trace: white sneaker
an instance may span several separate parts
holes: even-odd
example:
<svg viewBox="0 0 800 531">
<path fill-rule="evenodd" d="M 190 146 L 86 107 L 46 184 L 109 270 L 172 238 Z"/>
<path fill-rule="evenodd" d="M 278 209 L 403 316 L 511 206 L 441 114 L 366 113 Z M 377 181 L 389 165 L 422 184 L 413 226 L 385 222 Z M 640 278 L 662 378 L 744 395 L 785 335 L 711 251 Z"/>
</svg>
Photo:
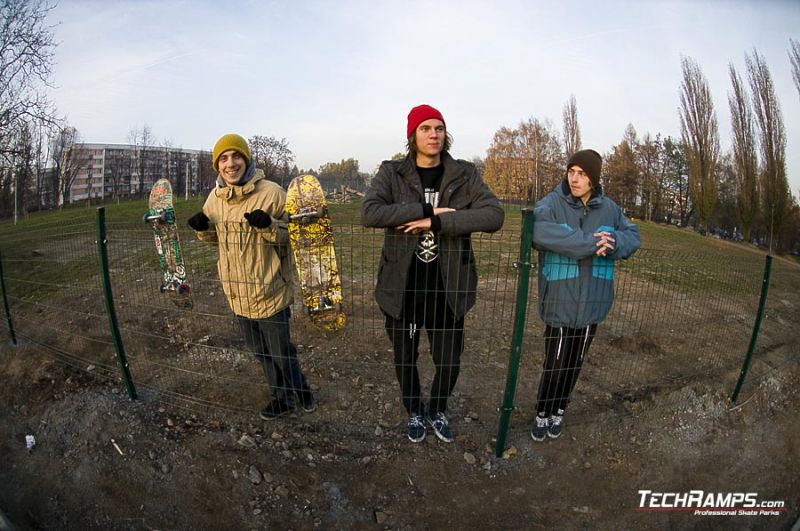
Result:
<svg viewBox="0 0 800 531">
<path fill-rule="evenodd" d="M 533 440 L 540 442 L 544 440 L 548 432 L 549 424 L 549 419 L 545 417 L 542 417 L 537 414 L 535 418 L 533 426 L 530 433 Z"/>
<path fill-rule="evenodd" d="M 547 435 L 552 438 L 558 438 L 561 434 L 562 430 L 562 426 L 564 411 L 563 409 L 559 409 L 556 414 L 550 416 L 548 420 L 549 428 L 548 426 Z"/>
</svg>

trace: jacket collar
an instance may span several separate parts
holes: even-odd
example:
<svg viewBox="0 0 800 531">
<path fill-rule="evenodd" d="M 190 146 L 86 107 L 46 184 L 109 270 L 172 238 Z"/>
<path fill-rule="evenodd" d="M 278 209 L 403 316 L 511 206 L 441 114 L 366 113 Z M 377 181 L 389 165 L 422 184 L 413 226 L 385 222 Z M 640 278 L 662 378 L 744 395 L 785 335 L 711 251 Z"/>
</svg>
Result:
<svg viewBox="0 0 800 531">
<path fill-rule="evenodd" d="M 560 191 L 560 196 L 571 206 L 575 208 L 581 208 L 583 205 L 582 201 L 572 195 L 567 179 L 565 177 L 557 187 L 555 191 Z M 594 208 L 600 204 L 604 193 L 602 185 L 598 185 L 597 189 L 593 190 L 589 200 L 586 206 L 590 208 Z"/>
<path fill-rule="evenodd" d="M 442 188 L 444 188 L 444 184 L 450 182 L 463 176 L 463 169 L 451 155 L 447 152 L 441 152 L 441 161 L 444 166 L 444 172 L 442 180 Z M 409 178 L 413 175 L 417 175 L 414 154 L 410 152 L 401 163 L 397 172 L 405 178 Z"/>
</svg>

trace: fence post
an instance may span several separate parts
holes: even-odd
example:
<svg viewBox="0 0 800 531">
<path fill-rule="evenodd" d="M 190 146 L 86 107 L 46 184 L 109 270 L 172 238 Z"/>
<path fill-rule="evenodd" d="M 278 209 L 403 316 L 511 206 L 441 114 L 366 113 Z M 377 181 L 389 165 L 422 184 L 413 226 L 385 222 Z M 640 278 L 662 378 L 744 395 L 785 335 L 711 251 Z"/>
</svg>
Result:
<svg viewBox="0 0 800 531">
<path fill-rule="evenodd" d="M 0 290 L 2 290 L 2 294 L 5 312 L 8 324 L 9 331 L 12 342 L 14 346 L 18 345 L 12 321 L 6 291 L 4 280 L 4 274 L 2 266 L 2 254 L 0 251 Z"/>
<path fill-rule="evenodd" d="M 501 457 L 504 450 L 506 437 L 514 401 L 526 319 L 530 271 L 532 266 L 531 259 L 533 225 L 534 221 L 533 208 L 522 208 L 523 227 L 521 236 L 519 260 L 515 265 L 518 270 L 518 278 L 514 325 L 507 377 L 503 403 L 501 410 L 498 435 L 496 445 L 496 456 Z"/>
<path fill-rule="evenodd" d="M 98 238 L 97 242 L 104 292 L 105 304 L 110 326 L 112 337 L 117 355 L 117 359 L 129 397 L 133 400 L 137 399 L 136 391 L 131 376 L 126 358 L 116 315 L 109 272 L 105 223 L 105 208 L 100 206 L 97 210 L 97 234 Z"/>
<path fill-rule="evenodd" d="M 769 253 L 765 258 L 765 264 L 758 310 L 757 311 L 756 318 L 749 345 L 747 354 L 743 364 L 737 384 L 731 398 L 732 403 L 736 404 L 742 386 L 747 375 L 755 348 L 760 329 L 761 322 L 763 317 L 768 291 L 771 269 L 772 257 Z"/>
</svg>

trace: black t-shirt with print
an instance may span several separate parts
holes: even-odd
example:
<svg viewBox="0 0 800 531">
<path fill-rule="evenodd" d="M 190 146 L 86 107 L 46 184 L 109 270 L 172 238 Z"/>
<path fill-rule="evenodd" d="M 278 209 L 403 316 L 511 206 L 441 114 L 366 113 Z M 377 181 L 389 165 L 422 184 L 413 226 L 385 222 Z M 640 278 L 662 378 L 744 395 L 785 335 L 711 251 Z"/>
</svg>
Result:
<svg viewBox="0 0 800 531">
<path fill-rule="evenodd" d="M 436 293 L 444 290 L 439 273 L 439 239 L 437 234 L 429 230 L 420 233 L 415 253 L 416 259 L 412 261 L 407 285 L 405 306 L 407 316 L 421 318 L 425 309 L 425 300 L 431 300 Z M 432 168 L 417 168 L 424 194 L 424 203 L 430 204 L 433 208 L 437 207 L 444 170 L 444 165 L 441 164 Z"/>
</svg>

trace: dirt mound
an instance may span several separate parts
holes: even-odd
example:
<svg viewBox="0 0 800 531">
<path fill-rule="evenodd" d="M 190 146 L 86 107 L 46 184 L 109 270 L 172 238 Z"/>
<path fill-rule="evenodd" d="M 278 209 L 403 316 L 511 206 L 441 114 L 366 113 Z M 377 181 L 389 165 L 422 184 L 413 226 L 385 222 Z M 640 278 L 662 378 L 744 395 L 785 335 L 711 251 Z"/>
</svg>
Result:
<svg viewBox="0 0 800 531">
<path fill-rule="evenodd" d="M 197 528 L 388 529 L 471 528 L 479 521 L 484 528 L 588 527 L 656 529 L 660 528 L 691 529 L 735 526 L 742 529 L 788 528 L 798 517 L 800 482 L 795 472 L 800 455 L 797 393 L 787 392 L 800 386 L 800 370 L 796 364 L 754 388 L 742 407 L 732 408 L 727 398 L 705 382 L 674 389 L 657 388 L 647 395 L 625 402 L 628 412 L 608 410 L 590 421 L 573 424 L 568 417 L 561 438 L 534 444 L 524 414 L 513 417 L 506 456 L 496 459 L 493 448 L 467 430 L 457 433 L 456 443 L 446 445 L 431 437 L 416 446 L 404 439 L 402 422 L 374 426 L 370 433 L 343 425 L 319 424 L 321 412 L 333 405 L 322 400 L 319 412 L 270 423 L 237 414 L 220 419 L 160 404 L 156 397 L 144 390 L 140 401 L 129 402 L 123 390 L 37 354 L 30 348 L 0 363 L 3 382 L 0 445 L 5 460 L 0 472 L 0 506 L 18 529 L 193 529 Z M 699 517 L 686 512 L 639 512 L 641 489 L 659 491 L 757 492 L 760 499 L 786 501 L 786 509 L 777 516 L 745 517 Z M 30 451 L 25 448 L 25 435 L 34 435 L 38 444 Z"/>
</svg>

